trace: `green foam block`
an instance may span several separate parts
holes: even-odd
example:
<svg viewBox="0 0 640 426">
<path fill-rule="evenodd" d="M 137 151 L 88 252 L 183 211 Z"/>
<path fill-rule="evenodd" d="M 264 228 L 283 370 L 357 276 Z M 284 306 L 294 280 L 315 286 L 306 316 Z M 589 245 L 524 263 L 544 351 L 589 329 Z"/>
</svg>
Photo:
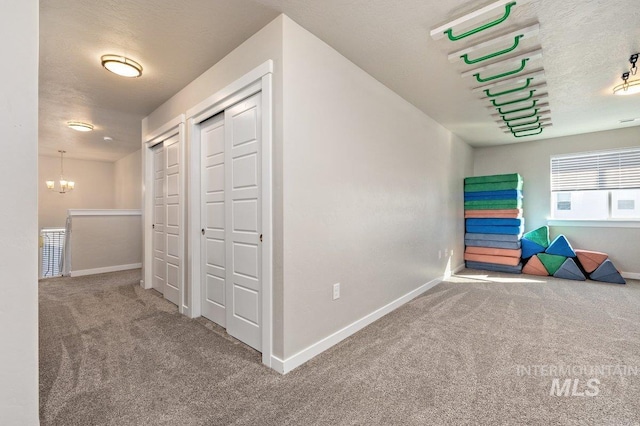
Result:
<svg viewBox="0 0 640 426">
<path fill-rule="evenodd" d="M 465 208 L 470 209 L 514 209 L 522 207 L 522 200 L 518 199 L 518 200 L 481 200 L 465 201 L 464 204 Z"/>
<path fill-rule="evenodd" d="M 525 233 L 523 237 L 531 241 L 536 243 L 545 248 L 549 246 L 550 242 L 549 235 L 549 230 L 548 226 L 543 226 L 529 232 Z"/>
<path fill-rule="evenodd" d="M 492 175 L 486 176 L 482 176 L 468 177 L 464 179 L 465 184 L 479 184 L 483 183 L 506 182 L 522 182 L 522 177 L 516 173 L 510 174 Z"/>
<path fill-rule="evenodd" d="M 547 253 L 539 253 L 537 256 L 546 269 L 550 275 L 554 275 L 557 271 L 563 264 L 567 258 L 563 256 L 546 254 Z"/>
<path fill-rule="evenodd" d="M 464 192 L 494 191 L 501 190 L 522 190 L 523 186 L 523 181 L 514 181 L 512 182 L 502 182 L 480 183 L 475 183 L 471 184 L 465 183 L 464 188 Z"/>
</svg>

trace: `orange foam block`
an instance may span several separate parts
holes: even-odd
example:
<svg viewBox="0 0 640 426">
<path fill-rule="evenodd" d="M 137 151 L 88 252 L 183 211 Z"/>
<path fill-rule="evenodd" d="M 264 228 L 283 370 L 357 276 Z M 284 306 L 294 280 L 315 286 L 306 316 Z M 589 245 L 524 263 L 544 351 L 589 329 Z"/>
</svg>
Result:
<svg viewBox="0 0 640 426">
<path fill-rule="evenodd" d="M 605 253 L 593 251 L 583 250 L 576 249 L 575 252 L 580 263 L 584 269 L 587 273 L 591 273 L 597 269 L 609 256 Z"/>
<path fill-rule="evenodd" d="M 511 257 L 503 256 L 497 256 L 481 254 L 477 254 L 469 253 L 465 252 L 464 256 L 464 260 L 471 261 L 504 265 L 513 266 L 517 266 L 520 262 L 520 258 Z"/>
<path fill-rule="evenodd" d="M 537 255 L 533 255 L 530 259 L 522 269 L 522 273 L 526 274 L 544 276 L 549 276 L 548 272 L 545 267 L 540 260 Z"/>
<path fill-rule="evenodd" d="M 466 253 L 477 254 L 489 255 L 494 256 L 504 256 L 509 257 L 520 258 L 522 253 L 521 249 L 513 249 L 491 248 L 487 247 L 467 246 L 465 250 Z"/>
</svg>

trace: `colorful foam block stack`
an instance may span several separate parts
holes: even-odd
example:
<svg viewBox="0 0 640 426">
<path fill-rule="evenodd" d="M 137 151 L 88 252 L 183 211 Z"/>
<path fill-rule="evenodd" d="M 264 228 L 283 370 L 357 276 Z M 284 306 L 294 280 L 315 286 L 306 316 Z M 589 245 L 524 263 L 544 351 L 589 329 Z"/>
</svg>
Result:
<svg viewBox="0 0 640 426">
<path fill-rule="evenodd" d="M 522 269 L 523 273 L 535 275 L 547 276 L 551 275 L 560 278 L 585 281 L 587 278 L 598 281 L 622 284 L 626 282 L 609 258 L 607 254 L 599 252 L 583 250 L 575 250 L 564 235 L 560 235 L 550 242 L 549 229 L 546 225 L 532 231 L 525 233 L 521 241 L 522 257 L 526 262 Z"/>
<path fill-rule="evenodd" d="M 467 268 L 503 272 L 520 273 L 522 269 L 521 256 L 521 244 L 520 240 L 524 230 L 524 220 L 522 216 L 522 190 L 523 180 L 519 174 L 505 174 L 501 175 L 470 177 L 465 179 L 464 193 L 465 205 L 465 222 L 466 228 L 464 257 Z"/>
</svg>

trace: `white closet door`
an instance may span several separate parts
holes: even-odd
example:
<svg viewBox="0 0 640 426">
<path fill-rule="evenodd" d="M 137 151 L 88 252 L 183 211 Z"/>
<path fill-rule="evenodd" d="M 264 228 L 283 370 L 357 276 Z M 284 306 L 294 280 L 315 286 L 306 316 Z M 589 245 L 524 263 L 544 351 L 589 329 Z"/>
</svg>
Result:
<svg viewBox="0 0 640 426">
<path fill-rule="evenodd" d="M 202 295 L 202 315 L 224 327 L 226 326 L 226 301 L 225 288 L 226 276 L 225 263 L 225 160 L 224 155 L 225 147 L 224 116 L 222 113 L 204 122 L 201 126 L 201 176 L 202 194 L 201 217 L 204 237 L 201 241 L 202 263 L 201 280 L 203 284 Z"/>
<path fill-rule="evenodd" d="M 165 239 L 165 153 L 163 145 L 160 144 L 153 148 L 154 164 L 154 186 L 153 190 L 154 196 L 153 225 L 153 274 L 152 287 L 163 294 L 166 278 Z"/>
<path fill-rule="evenodd" d="M 225 230 L 226 247 L 226 327 L 228 333 L 256 349 L 261 350 L 261 201 L 260 197 L 261 189 L 261 130 L 260 93 L 249 98 L 225 110 L 224 118 L 225 134 L 225 214 L 227 218 Z"/>
<path fill-rule="evenodd" d="M 165 298 L 175 304 L 179 305 L 180 279 L 182 266 L 180 256 L 180 206 L 179 202 L 180 184 L 180 149 L 179 138 L 176 134 L 176 136 L 164 141 L 164 147 L 166 163 L 165 164 L 165 209 L 166 213 L 164 230 L 166 240 L 165 251 L 166 267 L 165 284 L 163 292 Z"/>
</svg>

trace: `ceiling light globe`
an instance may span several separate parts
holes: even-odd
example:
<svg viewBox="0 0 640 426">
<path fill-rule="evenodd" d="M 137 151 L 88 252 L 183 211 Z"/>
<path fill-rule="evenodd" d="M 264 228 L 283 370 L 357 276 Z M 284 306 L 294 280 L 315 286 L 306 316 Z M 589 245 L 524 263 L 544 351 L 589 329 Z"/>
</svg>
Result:
<svg viewBox="0 0 640 426">
<path fill-rule="evenodd" d="M 142 75 L 142 66 L 137 62 L 123 56 L 111 55 L 104 55 L 101 59 L 102 65 L 104 68 L 113 73 L 123 77 L 132 78 L 138 77 Z"/>
<path fill-rule="evenodd" d="M 72 129 L 78 131 L 83 132 L 87 132 L 91 131 L 95 128 L 92 124 L 81 122 L 77 122 L 69 121 L 71 122 L 67 122 L 67 126 Z"/>
</svg>

